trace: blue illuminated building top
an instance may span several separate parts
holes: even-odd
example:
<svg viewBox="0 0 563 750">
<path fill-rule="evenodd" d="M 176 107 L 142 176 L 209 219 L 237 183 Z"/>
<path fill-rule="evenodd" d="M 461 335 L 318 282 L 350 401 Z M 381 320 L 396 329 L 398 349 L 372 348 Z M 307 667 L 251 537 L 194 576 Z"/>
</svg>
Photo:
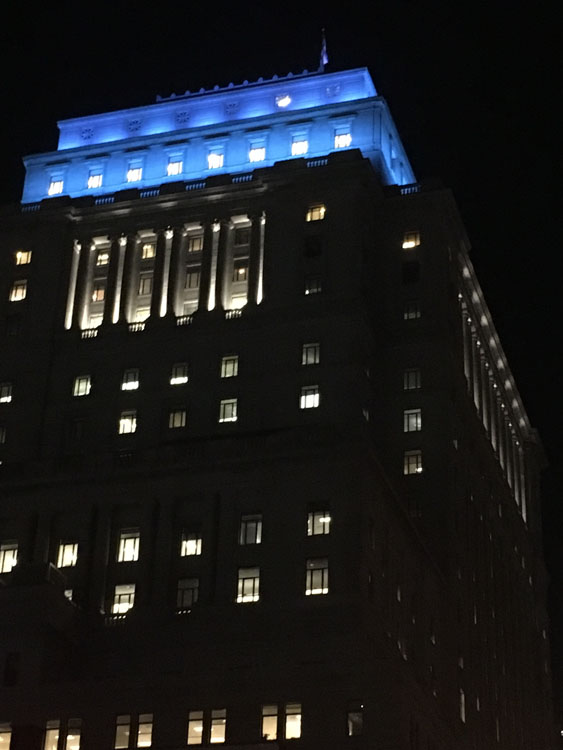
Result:
<svg viewBox="0 0 563 750">
<path fill-rule="evenodd" d="M 337 150 L 357 148 L 372 162 L 384 184 L 404 184 L 414 182 L 415 178 L 385 101 L 378 95 L 367 68 L 332 73 L 309 72 L 219 88 L 161 98 L 151 105 L 61 121 L 58 151 L 25 157 L 26 174 L 22 202 L 31 203 L 62 195 L 74 197 L 109 194 L 129 188 L 152 188 L 167 182 L 188 182 L 224 172 L 240 174 L 290 158 L 317 158 Z"/>
</svg>

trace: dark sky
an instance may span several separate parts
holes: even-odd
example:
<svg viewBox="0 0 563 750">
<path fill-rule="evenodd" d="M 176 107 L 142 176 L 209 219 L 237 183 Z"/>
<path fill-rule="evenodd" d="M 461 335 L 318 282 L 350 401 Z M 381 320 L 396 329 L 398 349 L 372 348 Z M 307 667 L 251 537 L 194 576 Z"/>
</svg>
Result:
<svg viewBox="0 0 563 750">
<path fill-rule="evenodd" d="M 322 3 L 177 3 L 161 0 L 146 7 L 136 3 L 11 3 L 15 18 L 0 31 L 2 131 L 0 142 L 0 202 L 18 201 L 23 178 L 22 155 L 56 148 L 56 120 L 153 102 L 156 95 L 271 76 L 318 67 L 321 26 L 326 26 L 330 71 L 367 65 L 381 94 L 386 97 L 418 178 L 438 176 L 454 191 L 473 246 L 472 258 L 533 425 L 538 428 L 552 465 L 546 480 L 547 554 L 556 588 L 563 584 L 561 465 L 563 404 L 561 393 L 561 230 L 559 224 L 562 182 L 559 167 L 561 79 L 559 71 L 562 30 L 554 2 L 527 4 L 523 10 L 508 2 L 471 3 L 436 0 L 382 0 L 366 5 L 347 2 L 334 4 L 334 12 Z M 372 8 L 373 20 L 366 19 L 364 7 Z"/>
</svg>

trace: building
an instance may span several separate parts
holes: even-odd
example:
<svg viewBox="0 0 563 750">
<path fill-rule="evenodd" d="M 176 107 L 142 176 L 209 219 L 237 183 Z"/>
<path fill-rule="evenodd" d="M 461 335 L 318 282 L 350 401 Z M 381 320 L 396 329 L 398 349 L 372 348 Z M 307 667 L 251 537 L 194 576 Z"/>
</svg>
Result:
<svg viewBox="0 0 563 750">
<path fill-rule="evenodd" d="M 307 73 L 170 97 L 145 107 L 61 122 L 58 151 L 27 158 L 22 205 L 3 209 L 0 267 L 0 659 L 0 750 L 159 749 L 218 743 L 230 748 L 536 750 L 553 747 L 538 486 L 542 449 L 529 422 L 471 264 L 468 239 L 449 190 L 416 181 L 389 112 L 365 69 L 334 73 Z"/>
</svg>

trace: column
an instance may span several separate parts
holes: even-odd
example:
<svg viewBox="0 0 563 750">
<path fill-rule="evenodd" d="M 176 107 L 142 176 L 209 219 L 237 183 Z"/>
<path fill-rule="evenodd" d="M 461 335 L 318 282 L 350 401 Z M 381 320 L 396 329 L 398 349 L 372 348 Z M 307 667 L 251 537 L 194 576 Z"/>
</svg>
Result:
<svg viewBox="0 0 563 750">
<path fill-rule="evenodd" d="M 198 303 L 198 311 L 207 311 L 209 308 L 210 289 L 212 272 L 213 246 L 213 223 L 209 220 L 205 220 L 203 227 L 204 231 L 200 279 L 200 283 Z"/>
<path fill-rule="evenodd" d="M 167 288 L 164 283 L 164 275 L 167 245 L 166 236 L 168 230 L 154 230 L 157 235 L 156 250 L 156 256 L 154 265 L 152 289 L 150 308 L 150 317 L 152 322 L 162 316 L 163 299 L 166 306 L 166 294 Z"/>
<path fill-rule="evenodd" d="M 65 329 L 69 330 L 72 326 L 76 293 L 76 288 L 78 273 L 81 245 L 78 240 L 74 240 L 73 246 L 69 279 L 65 317 Z"/>
<path fill-rule="evenodd" d="M 126 238 L 125 254 L 123 266 L 123 270 L 120 288 L 119 315 L 118 322 L 125 323 L 131 322 L 130 321 L 134 290 L 134 279 L 135 257 L 137 249 L 137 236 L 131 235 Z"/>
<path fill-rule="evenodd" d="M 488 372 L 485 359 L 482 354 L 480 357 L 480 370 L 481 390 L 482 420 L 485 428 L 489 433 L 490 429 L 489 408 L 488 396 L 489 394 L 489 387 Z"/>
<path fill-rule="evenodd" d="M 468 388 L 470 383 L 471 375 L 471 363 L 469 327 L 467 311 L 464 306 L 462 313 L 462 333 L 463 343 L 464 365 L 464 373 Z"/>
<path fill-rule="evenodd" d="M 247 293 L 247 304 L 254 306 L 258 303 L 258 291 L 260 283 L 261 261 L 261 229 L 262 215 L 251 215 L 251 232 L 250 241 L 248 282 Z"/>
<path fill-rule="evenodd" d="M 472 375 L 473 395 L 473 399 L 478 412 L 481 413 L 480 393 L 479 362 L 479 350 L 477 344 L 477 339 L 474 333 L 472 332 L 471 340 L 472 350 Z"/>
<path fill-rule="evenodd" d="M 95 246 L 89 241 L 80 241 L 80 258 L 78 266 L 77 283 L 77 290 L 72 320 L 72 326 L 82 329 L 89 327 L 87 318 L 89 303 L 89 296 L 91 285 L 92 269 L 95 252 Z"/>
<path fill-rule="evenodd" d="M 106 300 L 104 308 L 104 325 L 108 326 L 116 323 L 119 317 L 119 295 L 121 279 L 119 277 L 123 267 L 123 257 L 126 241 L 125 237 L 112 237 L 111 242 L 109 267 L 108 270 Z"/>
<path fill-rule="evenodd" d="M 490 425 L 490 436 L 492 445 L 496 453 L 498 453 L 498 418 L 496 406 L 496 390 L 490 374 L 489 375 L 489 403 Z"/>
<path fill-rule="evenodd" d="M 499 401 L 498 396 L 497 398 L 496 409 L 497 413 L 498 435 L 498 448 L 499 460 L 504 471 L 505 465 L 505 435 L 504 414 Z"/>
<path fill-rule="evenodd" d="M 230 219 L 223 219 L 220 223 L 220 228 L 217 258 L 216 283 L 215 286 L 215 307 L 222 310 L 225 308 L 226 267 L 229 237 L 232 226 Z"/>
<path fill-rule="evenodd" d="M 167 305 L 167 310 L 166 314 L 170 316 L 178 316 L 178 300 L 179 290 L 183 275 L 181 274 L 182 255 L 183 237 L 182 228 L 174 228 L 171 243 L 170 262 L 168 282 Z"/>
<path fill-rule="evenodd" d="M 87 584 L 83 590 L 88 598 L 85 604 L 86 608 L 94 614 L 98 614 L 103 608 L 108 594 L 106 590 L 106 581 L 109 552 L 111 521 L 111 509 L 98 507 L 92 510 L 91 516 L 89 542 L 90 550 L 89 562 L 87 574 Z"/>
</svg>

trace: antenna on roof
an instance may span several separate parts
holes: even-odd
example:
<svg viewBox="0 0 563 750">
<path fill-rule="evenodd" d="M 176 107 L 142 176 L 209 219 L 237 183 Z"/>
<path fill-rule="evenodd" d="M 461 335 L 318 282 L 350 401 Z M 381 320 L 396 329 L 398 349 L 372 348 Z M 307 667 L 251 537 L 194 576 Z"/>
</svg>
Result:
<svg viewBox="0 0 563 750">
<path fill-rule="evenodd" d="M 322 28 L 322 42 L 320 55 L 319 72 L 324 72 L 325 66 L 329 62 L 328 58 L 326 42 L 325 29 L 326 28 Z"/>
</svg>

